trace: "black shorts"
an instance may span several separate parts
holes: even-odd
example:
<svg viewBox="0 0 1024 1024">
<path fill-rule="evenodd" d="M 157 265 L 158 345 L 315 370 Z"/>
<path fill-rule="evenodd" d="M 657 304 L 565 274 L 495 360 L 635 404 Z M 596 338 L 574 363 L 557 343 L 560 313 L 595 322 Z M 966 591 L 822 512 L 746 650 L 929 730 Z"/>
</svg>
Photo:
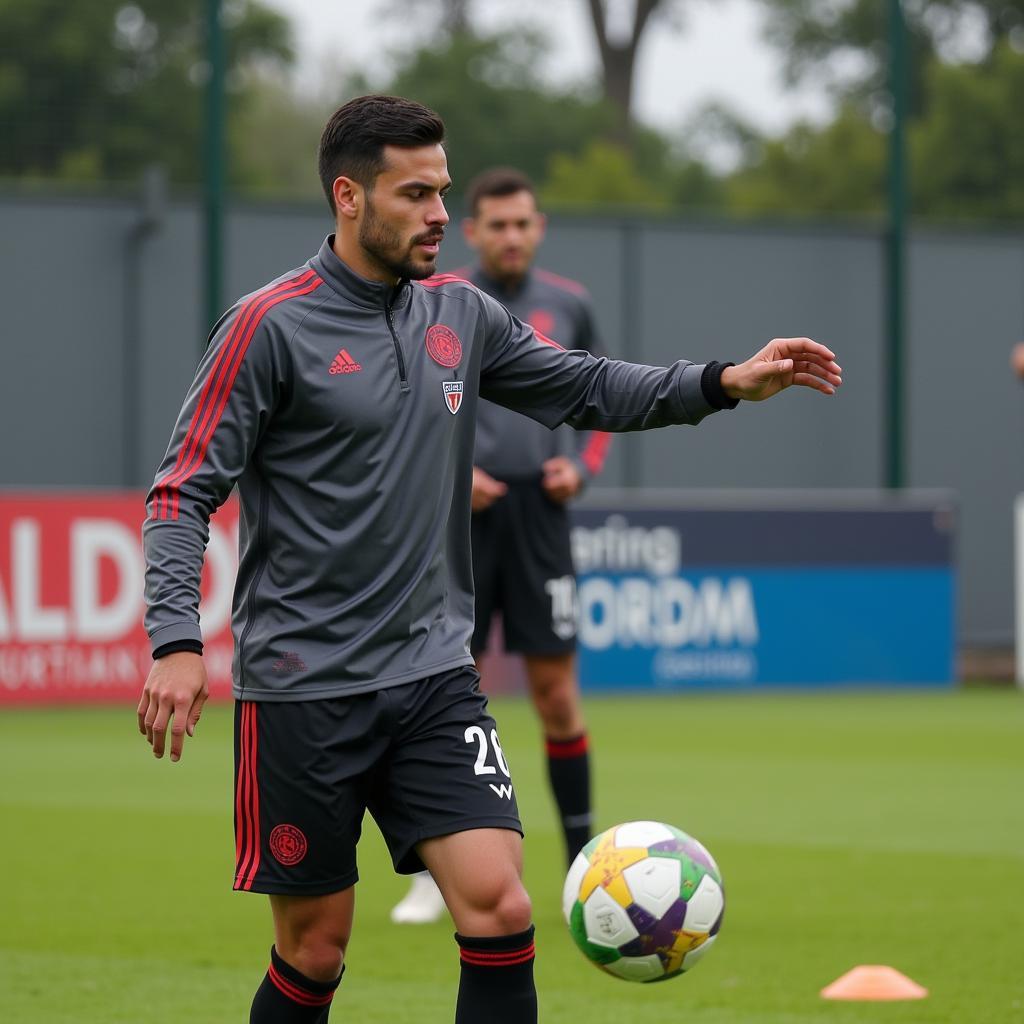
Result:
<svg viewBox="0 0 1024 1024">
<path fill-rule="evenodd" d="M 576 650 L 577 601 L 567 507 L 549 499 L 538 481 L 510 482 L 506 495 L 472 518 L 472 550 L 476 603 L 472 649 L 475 654 L 485 650 L 491 621 L 496 611 L 501 613 L 506 650 L 531 655 L 559 655 Z"/>
<path fill-rule="evenodd" d="M 415 682 L 346 697 L 289 703 L 238 701 L 235 707 L 235 785 L 236 889 L 277 894 L 320 895 L 343 890 L 357 882 L 356 847 L 367 808 L 380 826 L 398 873 L 411 873 L 424 869 L 415 847 L 422 840 L 476 828 L 506 828 L 523 833 L 508 768 L 474 668 L 463 667 Z"/>
</svg>

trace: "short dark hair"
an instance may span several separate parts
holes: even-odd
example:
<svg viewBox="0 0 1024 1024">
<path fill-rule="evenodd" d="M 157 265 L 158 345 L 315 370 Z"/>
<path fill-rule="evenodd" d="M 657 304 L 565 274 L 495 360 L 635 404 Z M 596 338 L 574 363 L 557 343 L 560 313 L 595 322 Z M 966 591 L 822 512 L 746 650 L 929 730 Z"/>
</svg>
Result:
<svg viewBox="0 0 1024 1024">
<path fill-rule="evenodd" d="M 333 194 L 333 183 L 340 175 L 352 178 L 371 191 L 376 178 L 386 166 L 383 150 L 388 145 L 410 148 L 439 144 L 444 140 L 444 124 L 439 115 L 421 104 L 404 98 L 385 95 L 366 95 L 351 100 L 338 109 L 328 121 L 321 136 L 318 154 L 318 166 L 321 183 L 333 214 L 337 212 Z"/>
<path fill-rule="evenodd" d="M 530 178 L 525 173 L 510 167 L 496 167 L 483 172 L 472 180 L 466 190 L 466 200 L 470 215 L 474 217 L 478 214 L 481 200 L 485 198 L 509 196 L 524 191 L 536 197 L 536 189 Z"/>
</svg>

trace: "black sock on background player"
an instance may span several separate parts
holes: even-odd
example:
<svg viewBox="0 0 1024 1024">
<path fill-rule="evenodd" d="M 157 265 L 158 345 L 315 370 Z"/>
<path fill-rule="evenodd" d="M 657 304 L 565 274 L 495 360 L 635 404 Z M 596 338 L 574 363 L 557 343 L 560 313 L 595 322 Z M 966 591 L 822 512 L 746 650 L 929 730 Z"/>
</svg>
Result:
<svg viewBox="0 0 1024 1024">
<path fill-rule="evenodd" d="M 507 936 L 479 938 L 462 936 L 456 932 L 455 938 L 460 947 L 461 973 L 455 1024 L 534 1024 L 537 1020 L 537 1000 L 533 974 L 534 958 L 534 930 L 532 926 L 524 932 Z"/>
<path fill-rule="evenodd" d="M 588 737 L 585 732 L 578 736 L 567 740 L 546 739 L 546 748 L 549 780 L 559 812 L 565 839 L 568 861 L 569 865 L 591 837 L 590 767 L 589 760 Z"/>
<path fill-rule="evenodd" d="M 319 982 L 308 978 L 281 958 L 273 946 L 271 952 L 271 964 L 253 1000 L 250 1015 L 250 1024 L 327 1024 L 333 996 L 344 972 L 344 966 L 337 979 L 331 982 Z"/>
</svg>

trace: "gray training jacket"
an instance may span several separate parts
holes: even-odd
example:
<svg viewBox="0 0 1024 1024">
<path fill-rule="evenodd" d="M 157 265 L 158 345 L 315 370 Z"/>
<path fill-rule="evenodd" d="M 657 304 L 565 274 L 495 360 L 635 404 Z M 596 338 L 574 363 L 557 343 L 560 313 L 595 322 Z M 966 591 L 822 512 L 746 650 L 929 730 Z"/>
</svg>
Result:
<svg viewBox="0 0 1024 1024">
<path fill-rule="evenodd" d="M 308 263 L 238 302 L 218 323 L 185 402 L 148 500 L 143 534 L 146 563 L 146 626 L 154 650 L 173 641 L 200 640 L 199 586 L 210 517 L 237 484 L 240 503 L 240 564 L 233 600 L 234 696 L 259 702 L 319 699 L 385 688 L 472 663 L 473 590 L 469 536 L 474 427 L 479 395 L 516 409 L 551 428 L 563 422 L 582 428 L 621 431 L 698 422 L 714 410 L 701 387 L 703 367 L 683 360 L 663 369 L 612 361 L 547 343 L 474 285 L 448 274 L 391 287 L 356 276 L 334 253 L 332 235 Z"/>
<path fill-rule="evenodd" d="M 602 470 L 611 435 L 600 431 L 575 431 L 566 426 L 555 431 L 485 399 L 478 407 L 474 462 L 490 475 L 501 481 L 539 480 L 545 460 L 564 454 L 572 459 L 586 483 Z M 581 284 L 535 267 L 513 288 L 509 288 L 477 267 L 469 271 L 455 271 L 504 305 L 514 316 L 567 349 L 583 349 L 597 356 L 606 354 L 596 333 L 589 295 Z"/>
</svg>

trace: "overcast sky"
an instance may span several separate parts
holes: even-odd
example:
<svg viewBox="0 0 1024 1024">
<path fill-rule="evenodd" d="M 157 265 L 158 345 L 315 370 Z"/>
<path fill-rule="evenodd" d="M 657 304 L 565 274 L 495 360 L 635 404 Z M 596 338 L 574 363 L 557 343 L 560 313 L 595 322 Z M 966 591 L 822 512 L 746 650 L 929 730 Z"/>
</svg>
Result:
<svg viewBox="0 0 1024 1024">
<path fill-rule="evenodd" d="M 825 97 L 818 91 L 784 92 L 778 55 L 760 37 L 763 10 L 756 0 L 690 0 L 680 8 L 688 13 L 679 31 L 663 25 L 652 26 L 641 51 L 636 89 L 636 110 L 642 120 L 669 131 L 677 129 L 687 116 L 708 100 L 723 100 L 763 130 L 779 131 L 802 115 L 821 119 L 828 109 Z M 335 56 L 365 67 L 380 59 L 381 49 L 406 43 L 411 24 L 399 18 L 380 19 L 381 0 L 266 0 L 292 18 L 300 54 L 300 77 L 311 84 Z M 527 17 L 541 23 L 554 44 L 558 64 L 546 70 L 553 80 L 580 80 L 597 67 L 597 56 L 584 0 L 477 0 L 483 28 L 496 28 Z M 628 10 L 631 0 L 614 0 Z"/>
</svg>

